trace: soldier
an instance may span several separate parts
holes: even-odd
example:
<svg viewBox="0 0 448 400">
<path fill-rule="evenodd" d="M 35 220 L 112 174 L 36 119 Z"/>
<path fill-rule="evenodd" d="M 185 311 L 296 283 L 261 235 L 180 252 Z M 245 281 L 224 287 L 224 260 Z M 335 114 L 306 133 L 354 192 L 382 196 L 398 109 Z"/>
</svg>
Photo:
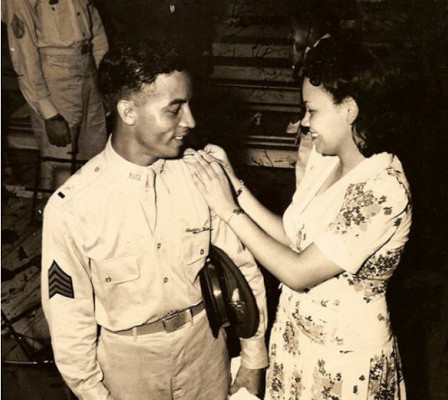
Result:
<svg viewBox="0 0 448 400">
<path fill-rule="evenodd" d="M 97 66 L 108 49 L 107 38 L 98 12 L 90 0 L 7 0 L 5 5 L 10 53 L 21 91 L 29 106 L 32 125 L 42 156 L 67 160 L 67 163 L 44 162 L 41 169 L 41 187 L 55 189 L 65 181 L 73 170 L 76 160 L 87 160 L 100 152 L 106 143 L 106 131 L 105 114 L 101 98 L 98 92 L 96 78 Z M 69 166 L 72 162 L 71 172 Z"/>
<path fill-rule="evenodd" d="M 198 274 L 206 261 L 210 243 L 226 251 L 244 274 L 255 296 L 260 315 L 259 328 L 253 338 L 241 340 L 242 353 L 241 365 L 230 393 L 244 386 L 254 395 L 262 388 L 262 374 L 268 363 L 264 339 L 266 324 L 265 292 L 263 278 L 252 257 L 224 222 L 212 214 L 194 185 L 186 165 L 180 157 L 186 136 L 196 124 L 191 111 L 192 83 L 184 60 L 172 46 L 145 41 L 138 45 L 121 45 L 107 54 L 99 69 L 100 90 L 115 112 L 114 129 L 105 149 L 73 176 L 50 198 L 44 212 L 42 279 L 42 298 L 44 311 L 49 324 L 56 363 L 64 379 L 80 399 L 142 400 L 146 399 L 225 400 L 229 392 L 229 362 L 224 331 L 215 339 L 211 332 L 204 309 Z"/>
</svg>

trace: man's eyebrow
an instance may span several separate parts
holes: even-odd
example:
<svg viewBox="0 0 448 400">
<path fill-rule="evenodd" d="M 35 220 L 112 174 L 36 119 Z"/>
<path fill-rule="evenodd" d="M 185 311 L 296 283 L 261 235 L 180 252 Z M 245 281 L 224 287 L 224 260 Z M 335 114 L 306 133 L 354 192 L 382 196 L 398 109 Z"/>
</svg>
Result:
<svg viewBox="0 0 448 400">
<path fill-rule="evenodd" d="M 183 104 L 187 102 L 187 100 L 183 99 L 176 99 L 172 100 L 172 101 L 168 103 L 168 106 L 179 104 Z"/>
</svg>

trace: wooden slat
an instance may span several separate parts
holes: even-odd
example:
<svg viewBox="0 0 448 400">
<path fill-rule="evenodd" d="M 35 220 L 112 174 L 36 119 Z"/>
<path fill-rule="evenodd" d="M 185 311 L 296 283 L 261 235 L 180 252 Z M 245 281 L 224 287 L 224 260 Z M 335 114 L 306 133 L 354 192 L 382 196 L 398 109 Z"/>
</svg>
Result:
<svg viewBox="0 0 448 400">
<path fill-rule="evenodd" d="M 50 337 L 48 325 L 45 319 L 42 308 L 40 306 L 38 309 L 30 313 L 15 323 L 13 325 L 16 331 L 27 336 L 33 338 L 41 343 L 50 344 Z"/>
<path fill-rule="evenodd" d="M 213 57 L 213 64 L 223 66 L 235 66 L 252 67 L 273 68 L 277 69 L 286 68 L 291 68 L 291 64 L 289 60 L 284 58 L 276 58 L 248 57 Z"/>
<path fill-rule="evenodd" d="M 17 122 L 18 122 L 29 117 L 30 113 L 29 109 L 27 105 L 28 104 L 24 104 L 20 107 L 10 115 L 10 122 L 14 121 L 12 120 L 17 120 Z M 25 121 L 29 122 L 29 119 Z"/>
<path fill-rule="evenodd" d="M 19 248 L 20 244 L 31 234 L 29 226 L 31 214 L 29 209 L 25 214 L 21 215 L 13 224 L 9 224 L 4 226 L 2 225 L 2 237 L 4 233 L 3 231 L 7 229 L 11 234 L 15 236 L 15 240 L 10 243 L 6 243 L 2 241 L 2 247 L 1 245 L 2 253 L 2 266 L 4 266 L 4 262 L 12 252 Z"/>
<path fill-rule="evenodd" d="M 18 321 L 12 324 L 14 330 L 19 334 L 20 334 L 32 352 L 34 353 L 38 352 L 44 348 L 49 346 L 50 342 L 50 336 L 47 322 L 46 321 L 41 306 L 34 311 L 29 313 Z M 2 331 L 2 359 L 8 362 L 22 362 L 27 359 L 21 348 L 18 345 L 8 328 L 5 326 Z"/>
<path fill-rule="evenodd" d="M 234 43 L 213 43 L 212 48 L 213 56 L 218 57 L 238 57 L 271 58 L 284 58 L 289 60 L 290 54 L 290 46 L 286 45 L 276 45 L 254 44 L 240 43 L 242 44 Z"/>
<path fill-rule="evenodd" d="M 12 278 L 12 279 L 2 283 L 2 309 L 9 320 L 21 314 L 26 310 L 40 303 L 40 268 L 36 267 L 31 267 L 26 270 L 21 272 Z"/>
<path fill-rule="evenodd" d="M 231 39 L 238 37 L 242 38 L 273 39 L 281 39 L 286 41 L 289 34 L 289 27 L 285 24 L 281 25 L 249 24 L 247 25 L 234 19 L 228 19 L 214 24 L 215 42 L 226 42 Z"/>
<path fill-rule="evenodd" d="M 36 139 L 34 135 L 32 130 L 10 130 L 8 133 L 6 138 L 8 146 L 12 149 L 33 150 L 39 150 Z"/>
<path fill-rule="evenodd" d="M 287 82 L 294 83 L 291 68 L 272 68 L 254 67 L 232 66 L 225 66 L 215 65 L 213 69 L 212 79 L 234 79 L 264 81 Z"/>
<path fill-rule="evenodd" d="M 2 268 L 12 272 L 23 267 L 26 264 L 40 254 L 41 250 L 41 238 L 42 232 L 41 228 L 37 228 L 39 229 L 33 231 L 27 232 L 26 236 L 20 238 L 16 241 L 13 249 L 11 249 L 7 255 L 2 255 Z"/>
<path fill-rule="evenodd" d="M 230 1 L 221 1 L 218 8 L 215 9 L 215 14 L 222 17 L 226 16 L 233 17 L 257 16 L 266 18 L 273 17 L 284 17 L 287 1 L 283 0 L 272 0 L 244 1 L 232 0 Z"/>
<path fill-rule="evenodd" d="M 261 104 L 246 104 L 244 109 L 258 111 L 275 112 L 284 113 L 293 115 L 297 115 L 301 113 L 301 109 L 300 107 L 284 105 L 267 104 L 263 104 L 259 103 Z"/>
<path fill-rule="evenodd" d="M 38 150 L 38 146 L 33 131 L 30 119 L 29 118 L 29 111 L 28 106 L 24 105 L 11 114 L 6 135 L 7 144 L 11 148 L 15 149 Z"/>
<path fill-rule="evenodd" d="M 240 159 L 244 160 L 244 165 L 259 166 L 281 168 L 294 168 L 297 158 L 297 150 L 265 149 L 248 148 L 239 152 Z"/>
<path fill-rule="evenodd" d="M 245 141 L 246 147 L 255 148 L 265 147 L 270 148 L 274 147 L 281 150 L 283 149 L 286 150 L 290 149 L 294 144 L 294 138 L 287 139 L 289 140 L 284 140 L 272 139 L 272 137 L 260 137 L 256 139 L 252 138 Z"/>
<path fill-rule="evenodd" d="M 230 94 L 239 101 L 247 103 L 260 103 L 264 104 L 287 105 L 296 107 L 300 106 L 299 94 L 297 90 L 273 89 L 267 88 L 230 86 L 216 85 L 215 88 L 218 94 L 222 93 L 227 95 Z"/>
<path fill-rule="evenodd" d="M 16 261 L 15 258 L 17 256 L 11 256 L 12 253 L 16 255 L 21 246 L 23 248 L 24 244 L 31 249 L 31 243 L 24 243 L 28 240 L 31 240 L 32 235 L 40 235 L 40 229 L 37 223 L 31 223 L 31 210 L 29 210 L 22 218 L 18 219 L 14 226 L 13 231 L 17 234 L 17 239 L 13 243 L 9 244 L 2 244 L 2 266 L 5 268 L 10 269 L 19 262 L 20 265 L 21 260 Z M 34 256 L 34 254 L 26 253 L 26 256 Z M 20 250 L 20 254 L 23 255 L 23 254 Z M 33 240 L 39 240 L 38 238 Z"/>
<path fill-rule="evenodd" d="M 29 216 L 30 208 L 30 201 L 22 199 L 16 198 L 10 198 L 6 203 L 2 204 L 2 215 L 1 226 L 2 230 L 8 229 L 15 230 L 18 221 Z"/>
</svg>

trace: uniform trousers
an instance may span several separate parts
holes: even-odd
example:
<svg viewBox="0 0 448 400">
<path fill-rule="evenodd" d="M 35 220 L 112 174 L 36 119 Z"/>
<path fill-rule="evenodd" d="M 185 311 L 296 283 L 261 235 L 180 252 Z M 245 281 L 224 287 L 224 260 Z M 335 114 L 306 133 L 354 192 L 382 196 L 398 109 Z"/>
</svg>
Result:
<svg viewBox="0 0 448 400">
<path fill-rule="evenodd" d="M 97 89 L 96 70 L 94 59 L 91 51 L 81 54 L 81 47 L 72 49 L 41 49 L 41 59 L 42 69 L 49 93 L 51 101 L 59 112 L 69 124 L 72 137 L 72 143 L 76 142 L 77 152 L 76 159 L 84 161 L 88 160 L 103 150 L 107 140 L 105 112 L 101 97 Z M 31 109 L 30 111 L 32 127 L 42 156 L 46 156 L 71 160 L 72 145 L 61 147 L 50 144 L 46 133 L 44 119 Z M 70 163 L 54 163 L 48 162 L 43 164 L 41 174 L 42 178 L 41 186 L 45 188 L 55 188 L 64 182 L 70 174 Z M 62 54 L 55 54 L 58 50 Z M 63 178 L 57 177 L 62 174 Z"/>
<path fill-rule="evenodd" d="M 99 340 L 97 353 L 100 366 L 104 374 L 103 382 L 114 400 L 223 400 L 227 399 L 230 382 L 230 367 L 225 334 L 222 329 L 217 339 L 212 336 L 205 310 L 196 316 L 182 328 L 171 333 L 161 332 L 143 335 L 125 336 L 102 329 Z"/>
</svg>

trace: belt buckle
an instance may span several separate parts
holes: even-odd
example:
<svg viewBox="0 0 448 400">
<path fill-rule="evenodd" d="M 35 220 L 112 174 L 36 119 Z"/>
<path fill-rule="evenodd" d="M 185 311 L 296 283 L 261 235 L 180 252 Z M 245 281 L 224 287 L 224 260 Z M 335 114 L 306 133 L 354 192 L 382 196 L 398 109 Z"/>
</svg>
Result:
<svg viewBox="0 0 448 400">
<path fill-rule="evenodd" d="M 181 320 L 180 315 L 178 311 L 175 311 L 162 318 L 162 320 L 163 326 L 165 331 L 169 333 L 177 330 L 181 328 L 183 324 Z"/>
</svg>

